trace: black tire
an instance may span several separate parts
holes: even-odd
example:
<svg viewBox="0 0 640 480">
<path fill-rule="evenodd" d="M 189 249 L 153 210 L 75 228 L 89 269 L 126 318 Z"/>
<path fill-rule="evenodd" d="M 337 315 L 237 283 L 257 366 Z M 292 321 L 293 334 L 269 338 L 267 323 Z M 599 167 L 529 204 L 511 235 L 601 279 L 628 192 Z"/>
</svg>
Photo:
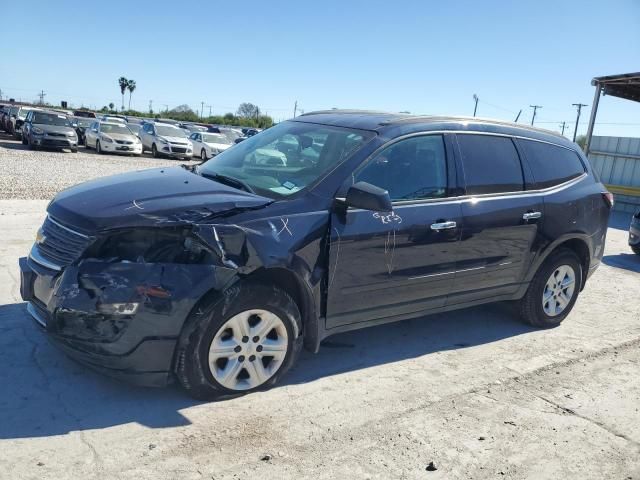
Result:
<svg viewBox="0 0 640 480">
<path fill-rule="evenodd" d="M 155 144 L 156 143 L 152 144 L 152 154 L 153 158 L 159 158 L 159 155 Z"/>
<path fill-rule="evenodd" d="M 205 149 L 201 149 L 200 156 L 200 157 L 202 161 L 206 161 L 207 159 L 206 153 Z"/>
<path fill-rule="evenodd" d="M 640 245 L 633 245 L 635 246 L 631 246 L 632 251 L 637 255 L 640 255 Z"/>
<path fill-rule="evenodd" d="M 279 381 L 297 360 L 302 346 L 302 324 L 300 312 L 295 302 L 287 293 L 274 286 L 261 285 L 248 282 L 241 282 L 229 288 L 221 295 L 207 301 L 188 317 L 178 342 L 176 356 L 175 373 L 179 381 L 192 397 L 202 400 L 212 400 L 239 396 L 244 394 L 267 389 Z M 235 390 L 226 388 L 215 380 L 208 364 L 208 354 L 210 345 L 219 329 L 231 318 L 239 313 L 252 309 L 260 309 L 267 310 L 275 314 L 281 319 L 287 330 L 288 346 L 285 358 L 276 372 L 264 383 L 254 388 L 245 390 Z"/>
<path fill-rule="evenodd" d="M 27 145 L 28 143 L 26 137 L 27 136 L 23 134 L 21 140 L 22 145 Z"/>
<path fill-rule="evenodd" d="M 96 151 L 98 154 L 102 154 L 103 152 L 101 148 L 100 142 L 98 139 L 96 142 Z"/>
<path fill-rule="evenodd" d="M 563 248 L 552 253 L 539 268 L 529 286 L 527 292 L 520 302 L 520 314 L 523 320 L 535 327 L 544 328 L 549 328 L 557 326 L 564 320 L 571 311 L 579 295 L 582 285 L 582 266 L 580 261 L 576 254 L 571 250 Z M 542 298 L 546 283 L 556 269 L 563 265 L 567 265 L 574 269 L 575 275 L 575 283 L 572 297 L 563 311 L 559 314 L 555 316 L 548 315 L 544 310 L 542 302 Z"/>
<path fill-rule="evenodd" d="M 75 149 L 71 149 L 71 152 L 74 153 L 78 153 L 78 149 L 76 147 Z"/>
</svg>

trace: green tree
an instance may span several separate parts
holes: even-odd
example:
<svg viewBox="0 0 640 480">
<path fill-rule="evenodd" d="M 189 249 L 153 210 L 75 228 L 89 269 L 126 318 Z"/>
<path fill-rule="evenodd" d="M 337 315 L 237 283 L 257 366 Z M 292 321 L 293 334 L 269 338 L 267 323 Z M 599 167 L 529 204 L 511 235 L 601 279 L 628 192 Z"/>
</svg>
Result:
<svg viewBox="0 0 640 480">
<path fill-rule="evenodd" d="M 127 83 L 127 88 L 129 91 L 129 102 L 128 109 L 131 110 L 131 97 L 133 92 L 136 88 L 136 81 L 134 80 L 128 80 Z"/>
<path fill-rule="evenodd" d="M 113 111 L 115 107 L 115 106 L 113 102 L 110 102 L 108 106 L 110 111 Z M 105 106 L 104 108 L 106 108 Z"/>
<path fill-rule="evenodd" d="M 119 85 L 122 97 L 122 110 L 124 110 L 124 94 L 128 87 L 128 82 L 127 78 L 121 76 L 118 80 Z"/>
<path fill-rule="evenodd" d="M 586 146 L 586 135 L 580 135 L 576 137 L 576 139 L 575 143 L 579 145 L 582 150 L 584 151 Z"/>
<path fill-rule="evenodd" d="M 238 117 L 245 118 L 257 118 L 259 115 L 259 107 L 251 103 L 245 102 L 240 104 L 236 113 Z"/>
</svg>

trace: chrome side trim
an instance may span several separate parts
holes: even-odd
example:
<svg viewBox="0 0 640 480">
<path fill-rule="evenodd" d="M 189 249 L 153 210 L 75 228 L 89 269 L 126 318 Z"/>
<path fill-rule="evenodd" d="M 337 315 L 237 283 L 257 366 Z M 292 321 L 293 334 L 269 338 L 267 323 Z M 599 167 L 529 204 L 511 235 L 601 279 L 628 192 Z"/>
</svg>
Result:
<svg viewBox="0 0 640 480">
<path fill-rule="evenodd" d="M 36 245 L 34 244 L 29 254 L 29 258 L 38 264 L 46 268 L 57 271 L 62 271 L 62 266 L 49 261 L 42 256 L 39 252 Z"/>
<path fill-rule="evenodd" d="M 452 274 L 465 272 L 479 270 L 486 268 L 485 266 L 480 266 L 482 267 L 476 267 L 465 269 L 458 270 L 447 272 L 439 273 L 435 274 L 431 274 L 419 276 L 409 277 L 408 280 L 420 279 L 423 278 L 433 277 Z"/>
<path fill-rule="evenodd" d="M 47 215 L 47 219 L 59 227 L 77 236 L 81 237 L 85 239 L 91 238 L 87 235 L 85 235 L 69 228 L 61 224 L 55 220 L 49 215 Z"/>
<path fill-rule="evenodd" d="M 46 321 L 38 312 L 36 308 L 31 302 L 27 302 L 27 311 L 35 320 L 38 323 L 43 327 L 46 328 Z"/>
</svg>

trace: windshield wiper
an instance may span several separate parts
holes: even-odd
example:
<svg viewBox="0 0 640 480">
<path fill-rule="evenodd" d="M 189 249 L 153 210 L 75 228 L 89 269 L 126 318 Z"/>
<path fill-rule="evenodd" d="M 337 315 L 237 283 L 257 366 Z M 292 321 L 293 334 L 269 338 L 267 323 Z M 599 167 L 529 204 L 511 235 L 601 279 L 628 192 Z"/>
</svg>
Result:
<svg viewBox="0 0 640 480">
<path fill-rule="evenodd" d="M 229 176 L 218 173 L 212 173 L 204 172 L 198 168 L 197 173 L 202 176 L 219 182 L 245 191 L 249 193 L 255 194 L 255 191 L 247 183 L 242 180 Z"/>
</svg>

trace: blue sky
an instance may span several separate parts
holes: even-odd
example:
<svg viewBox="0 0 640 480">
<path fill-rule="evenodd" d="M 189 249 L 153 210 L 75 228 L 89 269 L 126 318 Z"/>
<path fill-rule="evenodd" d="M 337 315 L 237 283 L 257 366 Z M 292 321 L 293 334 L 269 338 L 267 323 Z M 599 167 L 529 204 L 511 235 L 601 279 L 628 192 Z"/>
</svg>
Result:
<svg viewBox="0 0 640 480">
<path fill-rule="evenodd" d="M 472 115 L 474 92 L 480 99 L 477 115 L 512 120 L 522 108 L 521 123 L 531 121 L 530 103 L 541 105 L 535 124 L 556 130 L 563 119 L 573 129 L 576 102 L 592 104 L 593 90 L 589 82 L 593 76 L 640 71 L 640 0 L 496 1 L 492 0 L 443 2 L 396 0 L 252 1 L 111 1 L 106 3 L 39 0 L 31 0 L 27 3 L 4 1 L 0 9 L 6 21 L 3 26 L 4 47 L 0 61 L 0 90 L 9 96 L 33 101 L 42 88 L 52 103 L 65 99 L 74 104 L 101 107 L 111 102 L 121 105 L 117 77 L 124 76 L 138 81 L 131 107 L 147 109 L 151 99 L 155 110 L 186 103 L 198 110 L 203 102 L 217 114 L 235 110 L 241 101 L 253 102 L 278 120 L 291 117 L 295 99 L 304 111 L 334 107 L 376 109 L 417 113 Z M 600 103 L 598 134 L 640 136 L 640 104 L 607 97 Z M 585 130 L 590 107 L 584 109 L 579 133 Z"/>
</svg>

